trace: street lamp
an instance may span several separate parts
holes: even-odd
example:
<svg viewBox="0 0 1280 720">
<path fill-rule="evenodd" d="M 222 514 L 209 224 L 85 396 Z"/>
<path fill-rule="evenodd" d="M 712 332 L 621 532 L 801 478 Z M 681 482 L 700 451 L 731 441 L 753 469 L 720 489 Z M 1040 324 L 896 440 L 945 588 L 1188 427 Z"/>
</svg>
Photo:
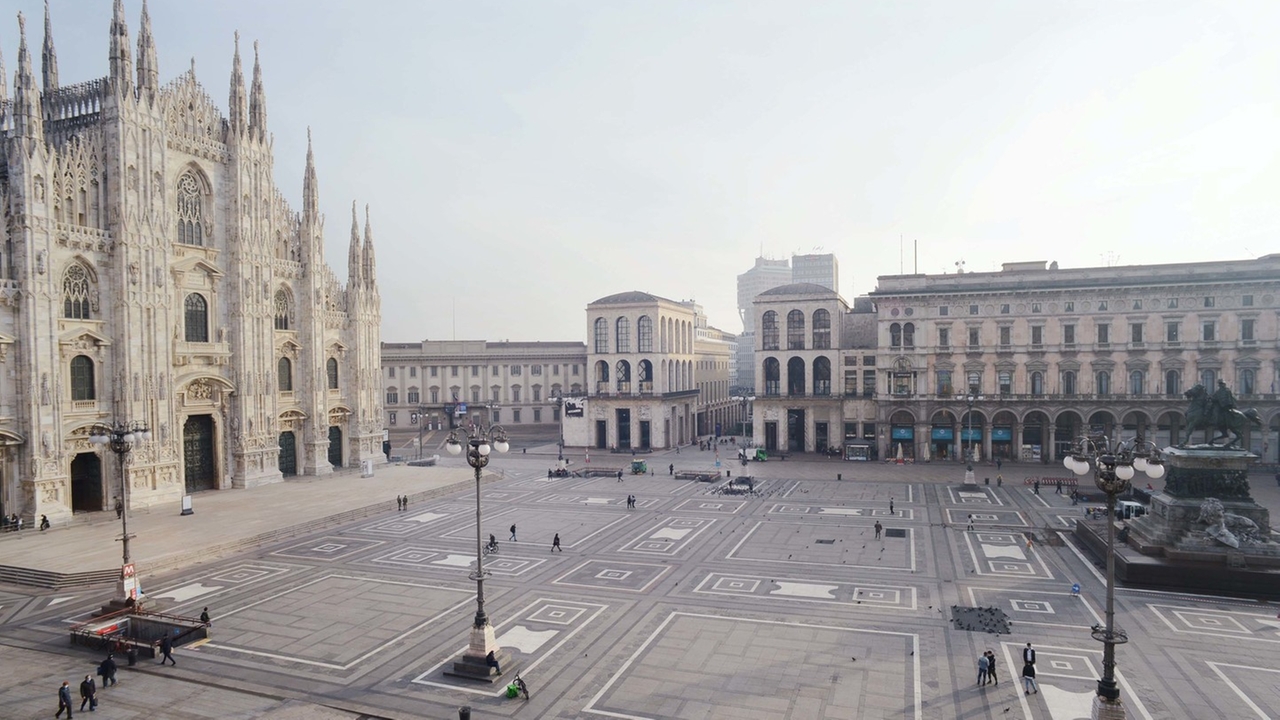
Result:
<svg viewBox="0 0 1280 720">
<path fill-rule="evenodd" d="M 416 410 L 417 414 L 418 435 L 417 442 L 417 459 L 422 460 L 422 454 L 423 432 L 427 417 L 426 413 L 429 408 L 427 406 L 419 405 Z"/>
<path fill-rule="evenodd" d="M 753 428 L 749 431 L 747 422 L 750 416 L 749 411 L 750 403 L 756 400 L 754 396 L 744 394 L 734 396 L 730 399 L 740 402 L 742 407 L 742 412 L 740 422 L 742 433 L 742 448 L 745 449 L 748 445 L 748 432 L 753 432 Z"/>
<path fill-rule="evenodd" d="M 1091 437 L 1085 436 L 1077 439 L 1071 452 L 1063 460 L 1064 466 L 1078 476 L 1085 476 L 1092 469 L 1096 486 L 1107 495 L 1107 572 L 1105 626 L 1093 625 L 1092 636 L 1104 644 L 1103 676 L 1098 682 L 1092 718 L 1124 719 L 1124 710 L 1119 698 L 1120 693 L 1115 678 L 1115 645 L 1127 642 L 1127 634 L 1114 626 L 1115 517 L 1116 497 L 1127 489 L 1137 470 L 1154 479 L 1164 477 L 1165 470 L 1158 448 L 1151 442 L 1139 440 L 1113 442 L 1103 434 Z"/>
<path fill-rule="evenodd" d="M 557 469 L 563 469 L 564 452 L 564 406 L 565 402 L 563 396 L 557 393 L 552 398 L 552 402 L 557 408 L 557 415 L 559 422 L 558 459 Z"/>
<path fill-rule="evenodd" d="M 506 658 L 502 650 L 497 644 L 493 628 L 485 612 L 483 584 L 485 576 L 481 520 L 481 501 L 480 488 L 482 469 L 487 466 L 492 450 L 505 454 L 509 449 L 507 437 L 501 426 L 492 424 L 486 432 L 481 422 L 473 428 L 465 431 L 465 441 L 460 440 L 457 430 L 451 431 L 446 443 L 446 449 L 452 455 L 461 454 L 465 445 L 467 462 L 474 470 L 476 485 L 476 569 L 468 576 L 477 583 L 477 610 L 470 633 L 469 647 L 454 664 L 454 675 L 477 678 L 489 678 L 490 674 L 486 658 L 491 651 L 501 664 Z"/>
<path fill-rule="evenodd" d="M 109 448 L 118 458 L 121 485 L 120 508 L 120 517 L 122 524 L 122 567 L 117 586 L 117 594 L 109 606 L 116 609 L 140 605 L 144 598 L 138 586 L 129 548 L 130 535 L 127 526 L 130 503 L 128 494 L 129 484 L 127 476 L 127 457 L 136 444 L 151 440 L 151 433 L 145 423 L 130 423 L 98 424 L 89 429 L 89 440 L 92 445 Z"/>
<path fill-rule="evenodd" d="M 973 444 L 972 421 L 973 417 L 973 409 L 975 402 L 978 398 L 973 389 L 971 388 L 965 399 L 967 408 L 966 418 L 967 420 L 967 431 L 966 436 L 969 444 L 966 454 L 966 459 L 967 465 L 966 470 L 967 474 L 971 474 L 973 470 L 974 449 Z"/>
</svg>

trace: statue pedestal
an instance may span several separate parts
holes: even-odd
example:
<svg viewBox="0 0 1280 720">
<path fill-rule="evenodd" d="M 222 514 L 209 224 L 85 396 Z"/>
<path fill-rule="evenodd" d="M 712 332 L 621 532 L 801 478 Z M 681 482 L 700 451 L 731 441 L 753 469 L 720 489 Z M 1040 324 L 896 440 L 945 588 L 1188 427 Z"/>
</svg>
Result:
<svg viewBox="0 0 1280 720">
<path fill-rule="evenodd" d="M 1264 537 L 1270 534 L 1269 510 L 1256 503 L 1250 496 L 1247 475 L 1249 465 L 1257 456 L 1238 450 L 1227 450 L 1207 446 L 1186 448 L 1167 448 L 1164 452 L 1168 474 L 1164 490 L 1152 496 L 1149 513 L 1130 523 L 1131 531 L 1145 554 L 1171 555 L 1171 551 L 1218 554 L 1225 558 L 1228 550 L 1237 550 L 1205 534 L 1208 525 L 1201 521 L 1201 506 L 1209 498 L 1215 498 L 1221 502 L 1226 513 L 1238 515 L 1252 520 Z M 1280 545 L 1244 545 L 1238 550 L 1251 554 L 1280 557 Z"/>
</svg>

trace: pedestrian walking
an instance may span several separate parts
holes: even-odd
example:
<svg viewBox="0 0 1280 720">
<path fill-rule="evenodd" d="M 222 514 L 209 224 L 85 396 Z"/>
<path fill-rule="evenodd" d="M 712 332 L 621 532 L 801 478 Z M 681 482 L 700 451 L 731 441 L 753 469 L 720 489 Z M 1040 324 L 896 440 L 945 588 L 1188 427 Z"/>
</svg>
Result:
<svg viewBox="0 0 1280 720">
<path fill-rule="evenodd" d="M 968 520 L 967 531 L 974 531 L 974 517 L 972 513 L 968 514 Z"/>
<path fill-rule="evenodd" d="M 1056 483 L 1056 494 L 1062 494 L 1062 481 L 1060 478 L 1055 481 Z"/>
<path fill-rule="evenodd" d="M 1031 643 L 1028 642 L 1022 653 L 1024 664 L 1035 665 L 1036 661 L 1036 652 Z"/>
<path fill-rule="evenodd" d="M 1033 486 L 1034 494 L 1039 495 L 1040 493 L 1040 483 L 1039 479 L 1036 479 Z"/>
<path fill-rule="evenodd" d="M 669 464 L 669 475 L 673 476 L 674 472 L 674 466 L 673 464 Z"/>
<path fill-rule="evenodd" d="M 86 675 L 79 688 L 82 701 L 80 708 L 82 713 L 88 704 L 90 711 L 96 711 L 97 702 L 96 697 L 96 687 L 91 675 Z"/>
<path fill-rule="evenodd" d="M 874 525 L 875 537 L 877 540 L 881 539 L 881 535 L 883 527 L 881 523 L 877 520 Z"/>
<path fill-rule="evenodd" d="M 986 654 L 984 653 L 978 658 L 978 673 L 977 686 L 983 686 L 989 683 L 989 661 Z"/>
<path fill-rule="evenodd" d="M 560 536 L 556 533 L 553 539 L 552 550 L 553 552 L 557 550 L 563 552 L 560 542 Z"/>
<path fill-rule="evenodd" d="M 998 686 L 997 663 L 996 657 L 992 651 L 988 650 L 986 654 L 988 658 L 988 669 L 989 677 L 992 683 Z"/>
<path fill-rule="evenodd" d="M 121 519 L 124 511 L 124 505 L 121 499 L 118 496 L 115 501 L 114 508 L 117 514 L 117 519 Z"/>
<path fill-rule="evenodd" d="M 517 541 L 516 532 L 516 525 L 512 524 L 510 528 L 510 534 L 509 541 Z"/>
<path fill-rule="evenodd" d="M 622 471 L 618 471 L 617 474 L 617 480 L 619 483 L 623 482 L 623 475 Z"/>
<path fill-rule="evenodd" d="M 72 699 L 70 685 L 68 681 L 64 681 L 58 691 L 58 709 L 54 718 L 60 717 L 64 709 L 66 710 L 68 719 L 72 718 Z"/>
<path fill-rule="evenodd" d="M 208 607 L 204 607 L 202 611 L 200 616 L 200 620 L 203 624 L 207 625 L 211 625 L 211 621 L 210 616 L 208 611 L 209 609 Z"/>
<path fill-rule="evenodd" d="M 1002 485 L 1003 480 L 1002 475 L 998 474 L 997 477 L 997 487 L 1001 487 Z"/>
<path fill-rule="evenodd" d="M 889 504 L 890 515 L 895 515 L 894 505 L 894 501 L 892 497 L 891 498 Z"/>
<path fill-rule="evenodd" d="M 1034 693 L 1038 694 L 1038 685 L 1036 679 L 1036 672 L 1033 664 L 1027 662 L 1024 666 L 1021 673 L 1024 686 L 1024 694 L 1027 695 Z"/>
<path fill-rule="evenodd" d="M 1001 457 L 996 459 L 996 464 L 998 472 L 1000 471 L 1002 465 L 1002 461 Z"/>
<path fill-rule="evenodd" d="M 162 654 L 161 664 L 163 665 L 166 660 L 176 666 L 176 661 L 172 656 L 172 650 L 173 648 L 171 636 L 167 633 L 161 638 L 159 647 Z"/>
<path fill-rule="evenodd" d="M 104 688 L 110 685 L 117 684 L 116 674 L 117 672 L 117 667 L 112 654 L 108 653 L 107 657 L 99 664 L 98 673 L 102 678 L 102 685 Z"/>
<path fill-rule="evenodd" d="M 403 510 L 407 510 L 409 499 L 407 495 L 403 496 L 403 503 L 402 508 Z"/>
<path fill-rule="evenodd" d="M 39 525 L 39 530 L 42 532 L 50 528 L 51 526 L 47 516 L 42 514 Z"/>
</svg>

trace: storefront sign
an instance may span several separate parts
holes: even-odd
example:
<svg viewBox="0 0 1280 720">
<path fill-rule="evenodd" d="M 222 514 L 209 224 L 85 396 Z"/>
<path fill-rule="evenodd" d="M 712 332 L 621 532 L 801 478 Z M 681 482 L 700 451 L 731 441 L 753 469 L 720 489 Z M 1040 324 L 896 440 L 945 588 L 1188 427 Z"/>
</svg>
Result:
<svg viewBox="0 0 1280 720">
<path fill-rule="evenodd" d="M 968 442 L 976 442 L 982 440 L 982 432 L 981 428 L 974 428 L 972 429 L 966 428 L 961 429 L 961 440 Z"/>
<path fill-rule="evenodd" d="M 894 426 L 891 430 L 891 439 L 896 440 L 912 440 L 914 437 L 914 432 L 913 427 L 907 426 Z"/>
<path fill-rule="evenodd" d="M 947 427 L 933 427 L 931 433 L 931 438 L 936 441 L 954 441 L 954 432 L 953 428 Z"/>
<path fill-rule="evenodd" d="M 994 427 L 992 431 L 992 441 L 999 441 L 1010 442 L 1012 439 L 1012 429 L 1007 427 Z"/>
</svg>

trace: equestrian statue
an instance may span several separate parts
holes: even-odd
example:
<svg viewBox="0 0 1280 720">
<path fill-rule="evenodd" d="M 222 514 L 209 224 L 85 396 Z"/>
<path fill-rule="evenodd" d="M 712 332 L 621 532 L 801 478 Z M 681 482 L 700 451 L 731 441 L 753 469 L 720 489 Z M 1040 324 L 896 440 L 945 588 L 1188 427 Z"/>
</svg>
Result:
<svg viewBox="0 0 1280 720">
<path fill-rule="evenodd" d="M 1261 428 L 1262 422 L 1257 410 L 1252 408 L 1241 411 L 1237 409 L 1234 396 L 1223 380 L 1219 380 L 1217 389 L 1210 395 L 1200 383 L 1185 392 L 1184 396 L 1190 400 L 1187 412 L 1187 441 L 1178 447 L 1187 447 L 1193 434 L 1200 429 L 1205 429 L 1207 444 L 1222 449 L 1239 449 L 1243 438 L 1243 432 L 1250 426 Z M 1210 430 L 1217 434 L 1210 437 Z"/>
</svg>

